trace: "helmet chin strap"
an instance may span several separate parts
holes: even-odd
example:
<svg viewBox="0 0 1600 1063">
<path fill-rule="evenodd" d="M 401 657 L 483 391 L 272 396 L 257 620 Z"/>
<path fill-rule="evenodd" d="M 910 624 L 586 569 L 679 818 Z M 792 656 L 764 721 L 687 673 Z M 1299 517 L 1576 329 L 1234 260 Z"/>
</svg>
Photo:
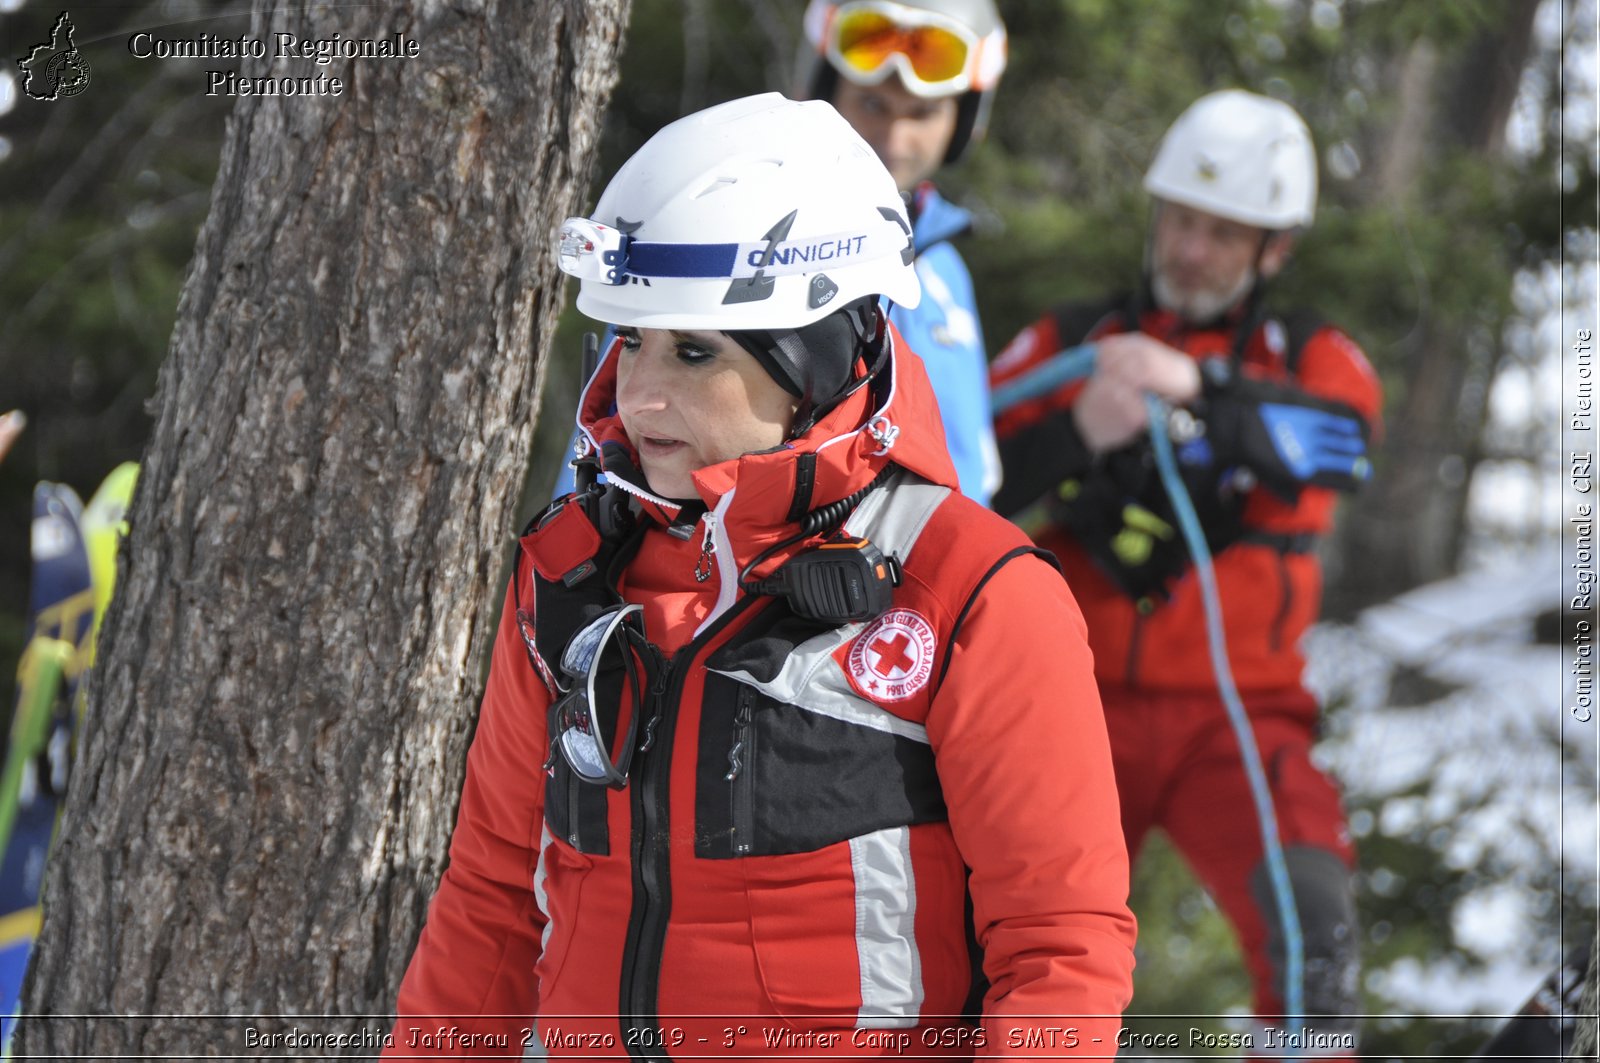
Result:
<svg viewBox="0 0 1600 1063">
<path fill-rule="evenodd" d="M 1235 334 L 1230 355 L 1230 360 L 1235 373 L 1242 363 L 1246 347 L 1264 314 L 1265 291 L 1268 280 L 1261 271 L 1262 260 L 1268 245 L 1275 235 L 1274 231 L 1264 230 L 1250 268 L 1251 280 L 1250 287 L 1243 297 L 1243 304 L 1246 308 Z"/>
<path fill-rule="evenodd" d="M 865 303 L 847 319 L 854 337 L 857 352 L 856 361 L 870 353 L 875 354 L 865 374 L 854 379 L 832 399 L 813 407 L 809 389 L 797 408 L 794 426 L 789 435 L 790 439 L 798 438 L 806 433 L 824 416 L 860 389 L 872 383 L 886 365 L 888 351 L 884 323 L 886 319 L 876 303 Z"/>
</svg>

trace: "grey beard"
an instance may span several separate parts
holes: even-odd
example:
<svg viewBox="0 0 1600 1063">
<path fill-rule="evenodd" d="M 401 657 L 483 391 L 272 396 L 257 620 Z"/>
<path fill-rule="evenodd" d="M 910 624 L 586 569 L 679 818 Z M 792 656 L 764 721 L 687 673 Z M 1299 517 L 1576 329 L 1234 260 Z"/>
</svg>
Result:
<svg viewBox="0 0 1600 1063">
<path fill-rule="evenodd" d="M 1163 270 L 1157 269 L 1152 272 L 1151 287 L 1157 304 L 1161 309 L 1176 314 L 1188 324 L 1200 324 L 1211 321 L 1221 316 L 1246 296 L 1255 280 L 1254 270 L 1246 270 L 1232 289 L 1221 293 L 1204 290 L 1190 293 L 1182 298 L 1174 289 Z"/>
</svg>

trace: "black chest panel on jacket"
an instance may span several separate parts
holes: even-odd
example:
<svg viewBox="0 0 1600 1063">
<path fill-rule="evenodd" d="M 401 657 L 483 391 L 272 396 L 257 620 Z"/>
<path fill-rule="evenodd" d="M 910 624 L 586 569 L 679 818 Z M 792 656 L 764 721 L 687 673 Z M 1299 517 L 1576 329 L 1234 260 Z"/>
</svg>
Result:
<svg viewBox="0 0 1600 1063">
<path fill-rule="evenodd" d="M 708 860 L 808 852 L 875 831 L 947 820 L 947 812 L 925 727 L 897 716 L 853 689 L 835 655 L 864 629 L 864 624 L 812 620 L 796 614 L 785 597 L 738 600 L 739 627 L 720 645 L 712 630 L 676 651 L 668 671 L 679 679 L 657 685 L 652 698 L 670 698 L 699 686 L 698 733 L 685 732 L 682 723 L 697 716 L 679 704 L 650 703 L 644 714 L 633 770 L 653 756 L 694 756 L 694 853 Z M 568 583 L 532 573 L 539 608 L 533 635 L 543 662 L 558 663 L 567 638 L 587 619 L 618 604 L 618 571 L 637 551 L 637 540 L 617 547 L 603 542 L 592 569 L 565 556 L 557 569 L 593 573 Z M 609 855 L 607 813 L 612 794 L 605 786 L 580 780 L 560 753 L 546 750 L 546 823 L 550 833 L 582 852 Z M 861 507 L 860 532 L 896 556 L 908 556 L 921 527 L 951 490 L 908 481 Z M 993 563 L 972 589 L 974 595 L 1014 550 Z"/>
<path fill-rule="evenodd" d="M 734 636 L 702 659 L 679 664 L 703 675 L 698 734 L 675 733 L 670 747 L 696 744 L 695 855 L 715 859 L 812 851 L 878 830 L 946 819 L 946 810 L 929 744 L 887 729 L 888 712 L 841 690 L 818 694 L 817 701 L 848 702 L 842 712 L 791 705 L 728 673 L 743 673 L 755 684 L 770 682 L 805 644 L 820 637 L 836 647 L 860 628 L 798 617 L 784 598 L 759 601 Z M 533 640 L 548 669 L 557 668 L 567 641 L 585 623 L 621 602 L 615 576 L 637 550 L 637 534 L 615 542 L 602 541 L 589 572 L 570 583 L 532 572 L 537 607 Z M 553 746 L 546 755 L 545 819 L 551 835 L 590 855 L 610 855 L 607 808 L 612 790 L 581 779 Z M 650 704 L 644 714 L 667 728 L 682 719 L 681 706 Z M 601 682 L 599 712 L 616 714 L 621 684 Z M 641 745 L 650 743 L 648 725 L 640 730 Z M 677 653 L 697 652 L 692 644 Z M 837 666 L 819 661 L 819 670 Z"/>
<path fill-rule="evenodd" d="M 518 618 L 525 642 L 530 641 L 529 627 L 533 632 L 528 654 L 537 673 L 566 682 L 559 672 L 561 657 L 571 637 L 588 623 L 623 602 L 616 590 L 616 572 L 636 554 L 643 537 L 643 528 L 619 522 L 617 493 L 596 487 L 583 496 L 552 505 L 532 520 L 523 538 L 535 529 L 545 530 L 559 517 L 571 525 L 581 519 L 591 532 L 595 549 L 563 579 L 549 579 L 534 568 L 531 575 L 536 609 L 531 618 L 523 612 L 520 585 L 516 585 Z M 596 855 L 608 855 L 607 787 L 583 781 L 552 745 L 542 766 L 545 773 L 545 820 L 550 833 L 580 851 Z M 616 716 L 622 695 L 623 677 L 619 674 L 603 674 L 596 676 L 599 710 Z M 552 696 L 546 735 L 554 742 L 556 697 Z M 598 524 L 607 530 L 605 537 L 591 530 Z"/>
<path fill-rule="evenodd" d="M 881 829 L 946 819 L 945 806 L 929 744 L 780 701 L 720 671 L 746 672 L 758 679 L 771 680 L 802 643 L 835 629 L 794 615 L 784 601 L 774 601 L 708 659 L 696 780 L 695 850 L 704 859 L 807 852 Z"/>
</svg>

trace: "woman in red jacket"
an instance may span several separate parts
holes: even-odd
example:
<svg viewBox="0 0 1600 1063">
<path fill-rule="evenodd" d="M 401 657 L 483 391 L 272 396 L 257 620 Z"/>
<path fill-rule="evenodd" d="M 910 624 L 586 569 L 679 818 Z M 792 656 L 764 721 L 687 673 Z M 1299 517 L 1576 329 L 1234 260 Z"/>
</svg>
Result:
<svg viewBox="0 0 1600 1063">
<path fill-rule="evenodd" d="M 551 1055 L 1113 1055 L 1120 1012 L 1130 996 L 1134 929 L 1108 744 L 1080 614 L 1060 576 L 1012 526 L 959 494 L 926 375 L 878 310 L 880 295 L 910 305 L 919 298 L 903 204 L 873 152 L 828 105 L 767 94 L 714 107 L 665 127 L 612 180 L 591 219 L 570 219 L 559 237 L 563 269 L 582 278 L 580 310 L 617 328 L 580 408 L 579 492 L 552 505 L 526 534 L 500 630 L 446 871 L 400 993 L 393 1054 L 512 1054 L 537 1037 Z"/>
</svg>

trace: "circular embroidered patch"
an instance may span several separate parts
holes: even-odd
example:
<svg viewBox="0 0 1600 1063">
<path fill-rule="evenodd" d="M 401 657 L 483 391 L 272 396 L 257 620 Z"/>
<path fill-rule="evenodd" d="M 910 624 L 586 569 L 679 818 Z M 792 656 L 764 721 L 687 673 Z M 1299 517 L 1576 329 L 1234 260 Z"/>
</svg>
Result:
<svg viewBox="0 0 1600 1063">
<path fill-rule="evenodd" d="M 894 609 L 884 615 L 857 636 L 849 652 L 848 667 L 855 684 L 870 697 L 882 701 L 897 701 L 909 698 L 926 686 L 932 674 L 936 647 L 936 637 L 932 625 L 915 610 Z"/>
</svg>

